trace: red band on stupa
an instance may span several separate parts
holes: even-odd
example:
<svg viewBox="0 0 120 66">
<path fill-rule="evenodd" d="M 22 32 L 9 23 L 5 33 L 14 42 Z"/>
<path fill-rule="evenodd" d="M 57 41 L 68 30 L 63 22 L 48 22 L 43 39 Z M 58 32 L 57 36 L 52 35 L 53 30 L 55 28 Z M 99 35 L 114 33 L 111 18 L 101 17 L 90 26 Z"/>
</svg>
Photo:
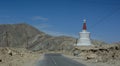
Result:
<svg viewBox="0 0 120 66">
<path fill-rule="evenodd" d="M 83 26 L 83 30 L 87 30 L 86 22 L 84 22 Z"/>
</svg>

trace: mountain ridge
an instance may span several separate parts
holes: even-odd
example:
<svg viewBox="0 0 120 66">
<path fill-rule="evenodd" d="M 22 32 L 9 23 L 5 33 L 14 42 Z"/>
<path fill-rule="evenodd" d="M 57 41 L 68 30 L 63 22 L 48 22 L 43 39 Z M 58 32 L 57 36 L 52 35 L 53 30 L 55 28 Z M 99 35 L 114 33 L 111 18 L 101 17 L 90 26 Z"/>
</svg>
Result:
<svg viewBox="0 0 120 66">
<path fill-rule="evenodd" d="M 45 49 L 45 47 L 47 47 L 46 49 L 55 50 L 55 49 L 57 45 L 57 49 L 59 47 L 59 50 L 60 48 L 59 46 L 62 44 L 66 43 L 68 44 L 72 43 L 71 44 L 75 42 L 74 40 L 76 39 L 72 37 L 62 36 L 52 36 L 45 33 L 41 31 L 30 25 L 23 23 L 20 24 L 1 24 L 0 27 L 0 37 L 1 35 L 0 40 L 0 47 L 23 47 L 29 49 L 33 48 L 31 49 L 34 50 L 32 49 L 36 50 Z M 47 46 L 49 44 L 50 47 Z"/>
</svg>

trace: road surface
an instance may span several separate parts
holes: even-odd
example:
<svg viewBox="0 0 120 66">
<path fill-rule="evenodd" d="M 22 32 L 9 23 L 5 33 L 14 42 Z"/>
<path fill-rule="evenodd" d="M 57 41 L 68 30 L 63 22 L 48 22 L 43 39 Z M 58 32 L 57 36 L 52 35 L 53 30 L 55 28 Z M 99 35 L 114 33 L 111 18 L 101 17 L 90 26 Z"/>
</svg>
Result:
<svg viewBox="0 0 120 66">
<path fill-rule="evenodd" d="M 79 63 L 71 59 L 65 57 L 60 54 L 57 54 L 53 53 L 55 54 L 51 53 L 49 54 L 45 54 L 45 56 L 44 60 L 40 61 L 39 62 L 37 65 L 38 66 L 86 66 L 84 65 Z"/>
</svg>

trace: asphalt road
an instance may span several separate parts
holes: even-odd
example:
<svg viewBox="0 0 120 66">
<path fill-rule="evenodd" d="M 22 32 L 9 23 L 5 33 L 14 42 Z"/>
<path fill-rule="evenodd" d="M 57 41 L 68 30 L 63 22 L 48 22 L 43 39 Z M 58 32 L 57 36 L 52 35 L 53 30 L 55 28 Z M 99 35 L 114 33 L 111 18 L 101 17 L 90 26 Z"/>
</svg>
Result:
<svg viewBox="0 0 120 66">
<path fill-rule="evenodd" d="M 38 66 L 86 66 L 84 65 L 79 63 L 71 59 L 65 57 L 60 54 L 55 54 L 51 53 L 49 54 L 45 54 L 45 56 L 44 60 L 40 61 L 39 62 L 37 65 Z"/>
</svg>

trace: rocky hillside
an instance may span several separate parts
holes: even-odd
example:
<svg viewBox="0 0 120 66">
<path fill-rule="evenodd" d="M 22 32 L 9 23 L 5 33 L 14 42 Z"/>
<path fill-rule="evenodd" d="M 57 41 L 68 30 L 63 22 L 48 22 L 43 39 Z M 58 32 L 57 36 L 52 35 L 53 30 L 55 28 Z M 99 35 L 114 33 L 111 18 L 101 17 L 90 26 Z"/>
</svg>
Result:
<svg viewBox="0 0 120 66">
<path fill-rule="evenodd" d="M 37 50 L 46 50 L 46 49 L 50 51 L 54 51 L 57 50 L 55 51 L 59 50 L 57 51 L 64 50 L 72 50 L 72 48 L 75 48 L 73 46 L 75 42 L 75 38 L 63 36 L 55 37 L 47 35 L 43 36 L 45 37 L 38 38 L 36 42 L 34 42 L 32 47 L 30 47 L 30 49 Z"/>
<path fill-rule="evenodd" d="M 10 47 L 26 47 L 28 43 L 29 39 L 30 41 L 31 39 L 32 38 L 38 34 L 43 34 L 45 33 L 41 32 L 35 28 L 32 27 L 32 26 L 25 24 L 2 24 L 4 25 L 0 25 L 0 47 L 7 47 L 5 46 Z"/>
<path fill-rule="evenodd" d="M 26 24 L 4 24 L 0 25 L 0 47 L 24 47 L 28 49 L 37 50 L 49 49 L 50 50 L 56 50 L 65 49 L 63 48 L 67 49 L 64 47 L 68 45 L 68 47 L 66 48 L 70 49 L 70 46 L 74 44 L 75 40 L 75 38 L 63 36 L 58 37 L 54 37 L 44 33 L 45 32 L 42 32 L 31 26 Z"/>
</svg>

